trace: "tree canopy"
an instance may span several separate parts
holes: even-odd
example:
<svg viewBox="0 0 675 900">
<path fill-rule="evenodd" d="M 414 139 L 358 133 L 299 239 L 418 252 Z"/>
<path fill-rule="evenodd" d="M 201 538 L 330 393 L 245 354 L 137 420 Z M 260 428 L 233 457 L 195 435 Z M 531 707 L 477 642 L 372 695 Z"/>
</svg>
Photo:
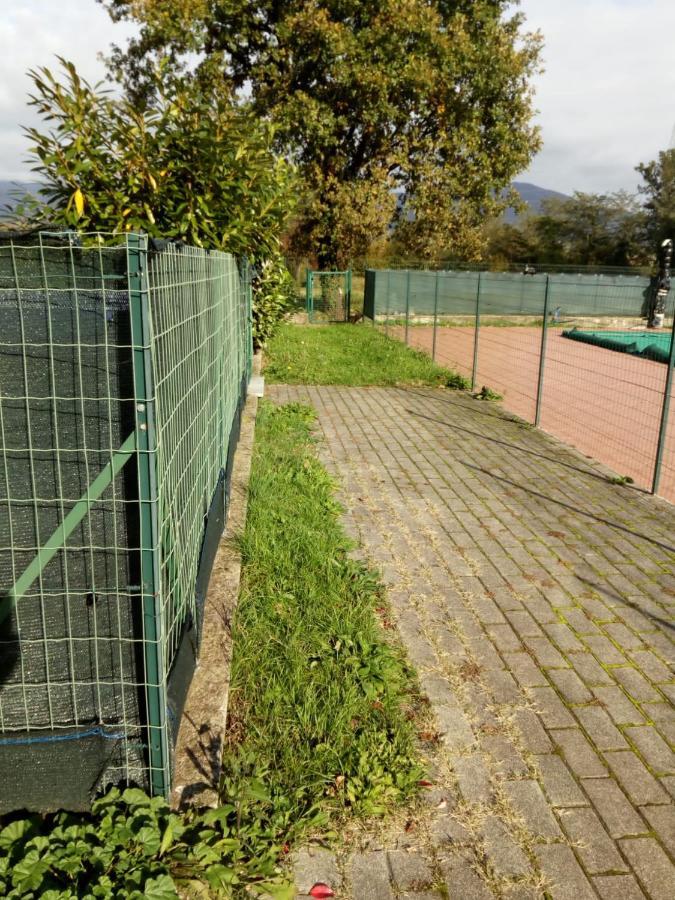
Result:
<svg viewBox="0 0 675 900">
<path fill-rule="evenodd" d="M 343 264 L 396 227 L 398 241 L 415 255 L 435 256 L 442 247 L 473 257 L 480 252 L 483 220 L 509 203 L 502 193 L 539 147 L 539 136 L 532 124 L 531 76 L 538 67 L 540 37 L 525 32 L 523 16 L 513 13 L 510 0 L 288 0 L 189 0 L 178 5 L 172 0 L 101 0 L 115 18 L 130 18 L 141 24 L 140 37 L 112 55 L 113 68 L 139 96 L 146 90 L 149 60 L 166 55 L 175 67 L 191 66 L 219 81 L 239 100 L 246 98 L 259 118 L 275 124 L 278 149 L 299 166 L 305 187 L 292 241 L 296 249 L 316 252 L 322 265 Z"/>
<path fill-rule="evenodd" d="M 661 152 L 656 160 L 638 166 L 637 169 L 645 183 L 638 188 L 645 198 L 645 208 L 647 212 L 649 233 L 652 240 L 655 245 L 666 238 L 675 239 L 675 149 Z"/>
<path fill-rule="evenodd" d="M 655 247 L 650 240 L 647 227 L 647 216 L 634 195 L 622 191 L 607 195 L 577 192 L 569 198 L 553 198 L 543 201 L 541 213 L 524 216 L 517 224 L 494 223 L 489 230 L 489 255 L 492 261 L 505 263 L 524 262 L 588 266 L 615 266 L 622 267 L 648 265 L 653 261 Z"/>
</svg>

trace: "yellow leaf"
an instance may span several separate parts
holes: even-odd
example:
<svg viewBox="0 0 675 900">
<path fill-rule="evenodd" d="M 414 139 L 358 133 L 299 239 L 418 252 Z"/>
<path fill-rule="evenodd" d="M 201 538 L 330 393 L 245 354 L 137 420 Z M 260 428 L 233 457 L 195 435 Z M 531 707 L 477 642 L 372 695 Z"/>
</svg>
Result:
<svg viewBox="0 0 675 900">
<path fill-rule="evenodd" d="M 157 183 L 153 175 L 149 174 L 148 177 L 148 181 L 155 192 L 157 189 Z"/>
<path fill-rule="evenodd" d="M 78 188 L 75 192 L 73 196 L 74 201 L 76 210 L 78 215 L 78 218 L 81 217 L 84 211 L 85 201 L 82 191 Z"/>
</svg>

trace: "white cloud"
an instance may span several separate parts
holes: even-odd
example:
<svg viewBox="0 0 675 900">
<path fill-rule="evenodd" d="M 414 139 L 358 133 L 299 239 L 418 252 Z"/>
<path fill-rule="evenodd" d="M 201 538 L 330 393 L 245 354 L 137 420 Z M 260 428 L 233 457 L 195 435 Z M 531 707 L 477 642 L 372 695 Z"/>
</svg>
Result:
<svg viewBox="0 0 675 900">
<path fill-rule="evenodd" d="M 675 31 L 675 3 L 671 0 L 522 0 L 520 5 L 531 29 L 541 29 L 545 39 L 544 57 L 546 72 L 536 79 L 538 120 L 543 132 L 544 148 L 522 179 L 565 192 L 576 190 L 603 192 L 621 189 L 634 190 L 639 180 L 634 165 L 655 158 L 659 151 L 667 148 L 675 120 L 675 68 L 672 61 L 672 42 Z"/>
<path fill-rule="evenodd" d="M 28 145 L 20 126 L 33 125 L 37 118 L 26 105 L 31 86 L 26 71 L 40 66 L 57 67 L 55 56 L 60 55 L 75 62 L 82 75 L 90 81 L 100 80 L 104 74 L 104 66 L 97 58 L 98 53 L 107 51 L 111 43 L 123 43 L 132 30 L 127 24 L 113 24 L 104 9 L 94 0 L 4 0 L 0 23 L 0 124 L 0 179 L 26 178 L 31 176 L 25 160 Z"/>
</svg>

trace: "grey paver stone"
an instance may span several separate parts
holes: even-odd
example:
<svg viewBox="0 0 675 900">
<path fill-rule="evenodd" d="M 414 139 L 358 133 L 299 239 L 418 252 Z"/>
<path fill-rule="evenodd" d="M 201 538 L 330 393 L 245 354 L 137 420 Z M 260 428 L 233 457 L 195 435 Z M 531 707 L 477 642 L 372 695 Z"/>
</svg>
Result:
<svg viewBox="0 0 675 900">
<path fill-rule="evenodd" d="M 589 807 L 562 809 L 558 813 L 561 824 L 570 839 L 575 845 L 576 852 L 586 873 L 592 874 L 627 871 L 627 867 L 619 853 L 614 842 L 607 833 L 595 812 Z"/>
<path fill-rule="evenodd" d="M 554 900 L 595 900 L 595 894 L 587 878 L 569 847 L 559 844 L 552 844 L 535 847 L 535 853 L 542 871 L 550 883 L 549 896 Z"/>
<path fill-rule="evenodd" d="M 481 754 L 476 753 L 471 755 L 454 759 L 452 765 L 458 781 L 460 791 L 465 800 L 470 803 L 489 803 L 493 795 L 489 774 Z"/>
<path fill-rule="evenodd" d="M 626 749 L 628 745 L 624 737 L 612 721 L 605 709 L 599 706 L 588 706 L 575 709 L 575 714 L 595 746 L 600 750 L 611 750 Z"/>
<path fill-rule="evenodd" d="M 576 721 L 560 699 L 554 689 L 549 686 L 542 688 L 538 687 L 528 688 L 528 693 L 531 697 L 535 708 L 547 728 L 562 728 L 574 726 Z"/>
<path fill-rule="evenodd" d="M 441 734 L 443 745 L 450 750 L 458 751 L 470 748 L 475 742 L 476 738 L 465 715 L 460 709 L 441 704 L 432 706 L 437 720 Z"/>
<path fill-rule="evenodd" d="M 472 835 L 458 819 L 453 814 L 443 814 L 434 816 L 430 826 L 430 838 L 433 846 L 441 849 L 451 846 L 462 846 L 470 844 L 473 839 Z"/>
<path fill-rule="evenodd" d="M 601 663 L 619 665 L 627 663 L 626 657 L 605 635 L 590 635 L 583 638 L 584 642 L 590 649 Z"/>
<path fill-rule="evenodd" d="M 573 669 L 552 669 L 547 674 L 558 690 L 566 702 L 573 704 L 588 702 L 593 699 L 592 695 Z M 573 664 L 576 657 L 570 657 Z"/>
<path fill-rule="evenodd" d="M 650 824 L 654 831 L 657 838 L 671 854 L 675 858 L 675 804 L 671 804 L 667 806 L 644 806 L 640 808 L 643 815 Z"/>
<path fill-rule="evenodd" d="M 611 837 L 615 838 L 643 834 L 649 829 L 614 779 L 609 777 L 602 779 L 589 779 L 582 782 L 583 787 L 588 794 L 596 811 L 600 814 Z"/>
<path fill-rule="evenodd" d="M 520 689 L 513 677 L 508 671 L 491 669 L 485 672 L 483 680 L 488 686 L 497 704 L 513 704 L 522 702 L 522 695 Z"/>
<path fill-rule="evenodd" d="M 575 635 L 573 631 L 568 625 L 561 623 L 544 625 L 544 630 L 549 637 L 559 649 L 566 653 L 570 651 L 583 650 L 583 645 Z"/>
<path fill-rule="evenodd" d="M 535 658 L 539 665 L 545 668 L 564 668 L 570 665 L 555 647 L 548 637 L 524 637 L 524 642 Z"/>
<path fill-rule="evenodd" d="M 393 900 L 394 894 L 390 879 L 390 871 L 388 865 L 386 852 L 382 851 L 355 854 L 352 860 L 350 868 L 352 891 L 353 896 L 362 900 Z"/>
<path fill-rule="evenodd" d="M 388 860 L 395 886 L 401 891 L 419 891 L 426 890 L 432 886 L 434 878 L 432 867 L 429 863 L 420 853 L 398 850 L 388 852 Z"/>
<path fill-rule="evenodd" d="M 617 724 L 641 724 L 645 721 L 644 717 L 634 704 L 618 686 L 596 686 L 592 688 L 593 693 Z"/>
<path fill-rule="evenodd" d="M 500 653 L 509 652 L 520 652 L 523 648 L 522 641 L 509 624 L 504 623 L 500 625 L 492 625 L 487 630 L 491 640 Z"/>
<path fill-rule="evenodd" d="M 449 681 L 441 675 L 436 672 L 422 673 L 420 679 L 421 688 L 428 697 L 432 704 L 444 704 L 450 706 L 457 707 L 457 700 L 453 689 Z"/>
<path fill-rule="evenodd" d="M 294 879 L 297 892 L 301 895 L 308 895 L 312 887 L 318 882 L 326 883 L 337 893 L 339 893 L 342 881 L 336 861 L 335 855 L 327 849 L 318 847 L 307 847 L 299 850 L 294 861 Z"/>
<path fill-rule="evenodd" d="M 659 692 L 641 673 L 634 668 L 630 667 L 618 667 L 612 669 L 612 675 L 624 688 L 627 694 L 632 700 L 640 702 L 645 701 L 656 701 L 661 699 Z"/>
<path fill-rule="evenodd" d="M 580 806 L 587 805 L 589 801 L 584 795 L 570 771 L 558 754 L 553 753 L 537 757 L 537 764 L 541 777 L 542 785 L 549 801 L 555 807 Z"/>
<path fill-rule="evenodd" d="M 638 757 L 633 751 L 611 751 L 604 754 L 605 758 L 621 786 L 628 796 L 636 805 L 668 803 L 668 797 Z"/>
<path fill-rule="evenodd" d="M 659 779 L 661 783 L 669 794 L 675 799 L 675 776 L 664 776 Z"/>
<path fill-rule="evenodd" d="M 630 655 L 631 660 L 635 663 L 644 675 L 652 682 L 656 684 L 668 682 L 673 680 L 673 670 L 664 662 L 651 650 L 633 651 Z"/>
<path fill-rule="evenodd" d="M 607 876 L 595 876 L 592 881 L 602 900 L 644 900 L 645 895 L 632 875 L 607 875 Z"/>
<path fill-rule="evenodd" d="M 675 708 L 669 703 L 651 703 L 643 704 L 642 708 L 648 718 L 654 723 L 661 734 L 670 744 L 675 744 Z"/>
<path fill-rule="evenodd" d="M 581 608 L 564 609 L 563 616 L 567 622 L 576 634 L 584 636 L 589 635 L 599 635 L 599 630 L 597 625 L 591 621 Z"/>
<path fill-rule="evenodd" d="M 552 744 L 546 731 L 543 727 L 538 716 L 532 709 L 526 708 L 521 708 L 516 711 L 515 716 L 515 721 L 519 728 L 521 735 L 521 739 L 525 747 L 532 753 L 537 754 L 548 753 L 552 751 Z"/>
<path fill-rule="evenodd" d="M 673 896 L 675 885 L 675 868 L 668 858 L 665 852 L 653 838 L 626 838 L 619 842 L 622 851 L 632 867 L 635 874 L 652 900 L 664 900 Z"/>
<path fill-rule="evenodd" d="M 520 780 L 504 783 L 504 791 L 514 807 L 522 816 L 529 831 L 536 836 L 551 838 L 556 838 L 561 836 L 560 828 L 538 783 L 533 780 Z"/>
<path fill-rule="evenodd" d="M 483 735 L 481 739 L 481 745 L 484 751 L 490 754 L 499 773 L 506 777 L 516 777 L 528 774 L 528 768 L 519 751 L 510 740 L 502 735 Z"/>
<path fill-rule="evenodd" d="M 490 816 L 484 821 L 481 831 L 489 863 L 498 874 L 506 876 L 522 876 L 530 871 L 530 864 L 523 850 L 513 839 L 503 822 L 494 816 Z"/>
<path fill-rule="evenodd" d="M 622 623 L 611 623 L 603 626 L 603 629 L 614 643 L 619 647 L 623 649 L 638 649 L 644 646 L 642 639 Z M 619 611 L 620 616 L 622 611 Z"/>
<path fill-rule="evenodd" d="M 472 900 L 494 900 L 495 895 L 489 888 L 485 881 L 463 856 L 460 852 L 454 852 L 447 855 L 441 864 L 441 869 L 450 898 Z"/>
<path fill-rule="evenodd" d="M 596 659 L 590 651 L 570 654 L 569 658 L 574 670 L 586 685 L 611 685 L 615 683 L 611 675 Z"/>
<path fill-rule="evenodd" d="M 547 677 L 540 667 L 534 663 L 530 655 L 526 652 L 520 652 L 516 653 L 503 653 L 504 663 L 523 687 L 542 686 L 546 686 L 548 683 Z"/>
<path fill-rule="evenodd" d="M 607 775 L 607 770 L 598 753 L 589 742 L 579 728 L 559 729 L 550 731 L 551 738 L 560 748 L 565 761 L 574 774 L 579 778 L 594 777 L 603 777 Z"/>
<path fill-rule="evenodd" d="M 675 774 L 675 756 L 658 732 L 653 726 L 645 725 L 646 726 L 626 728 L 625 733 L 631 742 L 635 744 L 641 756 L 653 772 L 660 775 Z"/>
</svg>

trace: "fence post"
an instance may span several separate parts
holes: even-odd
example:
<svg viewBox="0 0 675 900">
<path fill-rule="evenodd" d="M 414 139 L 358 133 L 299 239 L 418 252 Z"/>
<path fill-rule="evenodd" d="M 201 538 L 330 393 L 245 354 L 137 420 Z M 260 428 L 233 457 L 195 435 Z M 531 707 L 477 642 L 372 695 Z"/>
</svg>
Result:
<svg viewBox="0 0 675 900">
<path fill-rule="evenodd" d="M 131 233 L 127 238 L 127 259 L 134 389 L 140 528 L 140 570 L 147 716 L 150 786 L 152 795 L 168 797 L 168 751 L 166 730 L 163 662 L 160 601 L 158 498 L 156 475 L 156 452 L 154 380 L 152 368 L 147 237 Z"/>
<path fill-rule="evenodd" d="M 312 289 L 312 270 L 308 267 L 306 271 L 306 310 L 308 321 L 308 323 L 311 323 L 313 309 L 312 308 L 313 304 Z"/>
<path fill-rule="evenodd" d="M 351 268 L 346 271 L 346 321 L 349 322 L 351 315 L 351 302 L 352 280 L 352 272 Z"/>
<path fill-rule="evenodd" d="M 386 301 L 385 328 L 385 335 L 388 336 L 389 332 L 389 325 L 390 301 L 390 273 L 391 272 L 387 271 L 387 288 Z"/>
<path fill-rule="evenodd" d="M 547 273 L 546 280 L 543 313 L 542 335 L 541 340 L 540 356 L 534 424 L 539 428 L 541 413 L 541 405 L 543 389 L 545 360 L 547 345 L 547 329 L 550 286 L 550 277 Z"/>
<path fill-rule="evenodd" d="M 405 342 L 406 346 L 408 345 L 409 335 L 408 337 L 409 325 L 409 314 L 410 292 L 410 288 L 411 274 L 409 269 L 407 273 L 406 286 L 406 307 L 405 330 Z"/>
<path fill-rule="evenodd" d="M 478 361 L 478 346 L 480 322 L 480 308 L 481 286 L 481 273 L 479 270 L 478 275 L 476 300 L 475 321 L 475 326 L 474 347 L 472 373 L 471 390 L 475 392 Z"/>
<path fill-rule="evenodd" d="M 436 272 L 435 279 L 434 308 L 434 317 L 432 343 L 432 361 L 435 362 L 436 356 L 437 320 L 439 287 L 439 280 L 440 276 L 439 272 Z"/>
<path fill-rule="evenodd" d="M 657 494 L 659 489 L 660 483 L 664 448 L 666 440 L 672 390 L 673 374 L 675 363 L 675 315 L 671 332 L 671 337 L 668 364 L 668 369 L 666 379 L 657 447 L 654 469 L 652 487 L 652 493 Z"/>
</svg>

